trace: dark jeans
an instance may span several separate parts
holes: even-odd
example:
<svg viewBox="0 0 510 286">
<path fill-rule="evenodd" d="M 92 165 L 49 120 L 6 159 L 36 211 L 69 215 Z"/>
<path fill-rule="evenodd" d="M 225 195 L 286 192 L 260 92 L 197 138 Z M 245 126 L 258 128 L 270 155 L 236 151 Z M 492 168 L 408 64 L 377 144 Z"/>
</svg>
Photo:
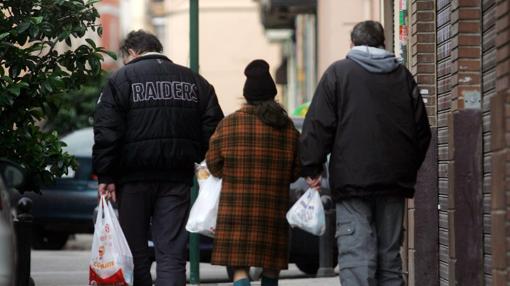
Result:
<svg viewBox="0 0 510 286">
<path fill-rule="evenodd" d="M 382 196 L 371 198 L 354 198 L 343 200 L 336 205 L 337 224 L 336 235 L 339 253 L 340 281 L 342 286 L 403 286 L 404 282 L 402 274 L 402 262 L 400 254 L 400 248 L 402 243 L 403 227 L 403 221 L 405 209 L 405 199 L 401 197 L 386 197 Z"/>
<path fill-rule="evenodd" d="M 155 251 L 157 272 L 156 286 L 184 286 L 186 282 L 187 233 L 185 228 L 190 206 L 190 187 L 184 184 L 160 183 L 132 183 L 121 186 L 118 193 L 119 201 L 119 215 L 120 223 L 132 252 L 134 261 L 134 286 L 148 286 L 152 285 L 150 270 L 151 264 L 148 243 L 150 229 L 152 229 L 152 236 Z"/>
</svg>

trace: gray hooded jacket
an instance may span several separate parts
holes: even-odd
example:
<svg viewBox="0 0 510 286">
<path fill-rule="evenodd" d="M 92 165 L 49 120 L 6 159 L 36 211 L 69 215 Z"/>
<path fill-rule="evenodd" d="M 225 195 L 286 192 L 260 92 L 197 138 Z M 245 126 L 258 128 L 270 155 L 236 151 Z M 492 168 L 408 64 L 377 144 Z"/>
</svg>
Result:
<svg viewBox="0 0 510 286">
<path fill-rule="evenodd" d="M 346 57 L 354 61 L 359 64 L 365 69 L 370 72 L 375 73 L 386 73 L 394 71 L 401 64 L 395 56 L 395 55 L 383 49 L 373 47 L 365 46 L 356 46 L 351 49 Z"/>
<path fill-rule="evenodd" d="M 413 196 L 417 172 L 425 157 L 431 136 L 426 110 L 417 85 L 412 75 L 404 65 L 400 64 L 393 54 L 381 49 L 365 47 L 354 47 L 344 59 L 333 63 L 324 73 L 318 85 L 303 124 L 303 130 L 300 140 L 300 156 L 302 164 L 302 175 L 313 177 L 320 175 L 329 153 L 329 181 L 333 197 L 338 201 L 346 198 L 378 195 Z"/>
</svg>

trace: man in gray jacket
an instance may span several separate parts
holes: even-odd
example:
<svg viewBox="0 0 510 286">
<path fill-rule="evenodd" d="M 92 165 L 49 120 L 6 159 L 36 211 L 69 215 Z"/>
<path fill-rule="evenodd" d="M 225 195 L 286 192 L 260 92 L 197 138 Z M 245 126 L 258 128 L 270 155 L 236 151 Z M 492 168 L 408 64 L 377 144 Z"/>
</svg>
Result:
<svg viewBox="0 0 510 286">
<path fill-rule="evenodd" d="M 303 173 L 311 187 L 318 187 L 323 164 L 331 153 L 329 168 L 331 190 L 336 203 L 337 219 L 336 235 L 339 253 L 340 278 L 342 286 L 388 286 L 404 285 L 402 274 L 402 262 L 399 252 L 402 240 L 405 198 L 413 198 L 417 172 L 424 159 L 430 140 L 431 133 L 424 104 L 412 75 L 392 54 L 384 50 L 384 30 L 380 23 L 372 21 L 357 23 L 352 32 L 351 37 L 353 47 L 344 59 L 334 63 L 326 70 L 319 84 L 305 119 L 300 144 Z"/>
</svg>

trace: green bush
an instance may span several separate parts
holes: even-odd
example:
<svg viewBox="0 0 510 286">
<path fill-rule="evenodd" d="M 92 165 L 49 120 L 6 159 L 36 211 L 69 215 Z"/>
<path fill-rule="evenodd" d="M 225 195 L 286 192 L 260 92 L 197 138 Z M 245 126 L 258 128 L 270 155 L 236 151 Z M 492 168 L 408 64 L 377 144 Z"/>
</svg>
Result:
<svg viewBox="0 0 510 286">
<path fill-rule="evenodd" d="M 62 96 L 61 101 L 61 108 L 53 111 L 47 114 L 47 121 L 45 121 L 43 130 L 51 131 L 55 131 L 61 136 L 65 135 L 75 130 L 93 126 L 93 116 L 99 95 L 103 86 L 106 82 L 108 74 L 104 72 L 99 76 L 92 78 L 89 82 L 85 83 L 77 90 L 72 90 L 68 93 Z"/>
<path fill-rule="evenodd" d="M 39 125 L 47 119 L 47 115 L 56 114 L 68 100 L 67 96 L 79 89 L 82 84 L 89 82 L 101 74 L 101 62 L 105 54 L 116 57 L 101 47 L 97 47 L 93 40 L 89 38 L 84 39 L 87 31 L 101 36 L 102 30 L 98 23 L 99 14 L 93 5 L 99 0 L 88 1 L 78 0 L 1 0 L 0 5 L 0 47 L 0 156 L 19 163 L 28 171 L 29 182 L 27 189 L 37 191 L 40 185 L 49 183 L 55 178 L 67 172 L 68 167 L 75 167 L 76 163 L 72 156 L 62 151 L 63 143 L 59 142 L 57 131 L 45 132 Z"/>
</svg>

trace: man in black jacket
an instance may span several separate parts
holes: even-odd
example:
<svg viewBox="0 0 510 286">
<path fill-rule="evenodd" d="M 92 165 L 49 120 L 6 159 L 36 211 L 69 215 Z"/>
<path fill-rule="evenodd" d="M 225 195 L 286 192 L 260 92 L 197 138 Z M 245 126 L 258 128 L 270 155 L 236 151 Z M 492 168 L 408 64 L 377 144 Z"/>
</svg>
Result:
<svg viewBox="0 0 510 286">
<path fill-rule="evenodd" d="M 336 234 L 339 252 L 340 279 L 342 286 L 373 285 L 383 286 L 404 285 L 402 274 L 402 263 L 399 252 L 402 240 L 405 198 L 413 198 L 417 172 L 425 157 L 429 145 L 431 133 L 424 104 L 415 81 L 409 71 L 390 53 L 384 50 L 384 31 L 380 23 L 372 21 L 357 23 L 351 34 L 353 48 L 349 52 L 346 59 L 335 62 L 325 72 L 319 84 L 305 119 L 300 143 L 303 174 L 311 187 L 318 187 L 323 164 L 330 153 L 329 169 L 331 190 L 337 205 L 337 227 Z"/>
<path fill-rule="evenodd" d="M 120 222 L 134 258 L 134 286 L 152 285 L 148 244 L 148 233 L 151 224 L 157 265 L 157 285 L 172 286 L 184 286 L 186 281 L 185 274 L 187 235 L 185 228 L 190 202 L 189 194 L 194 172 L 194 163 L 202 161 L 208 148 L 209 139 L 223 115 L 213 87 L 201 76 L 184 67 L 175 64 L 162 54 L 162 45 L 155 36 L 140 30 L 129 33 L 121 46 L 121 50 L 126 65 L 112 75 L 103 89 L 96 108 L 94 130 L 93 165 L 99 181 L 99 192 L 115 200 L 118 196 Z"/>
</svg>

